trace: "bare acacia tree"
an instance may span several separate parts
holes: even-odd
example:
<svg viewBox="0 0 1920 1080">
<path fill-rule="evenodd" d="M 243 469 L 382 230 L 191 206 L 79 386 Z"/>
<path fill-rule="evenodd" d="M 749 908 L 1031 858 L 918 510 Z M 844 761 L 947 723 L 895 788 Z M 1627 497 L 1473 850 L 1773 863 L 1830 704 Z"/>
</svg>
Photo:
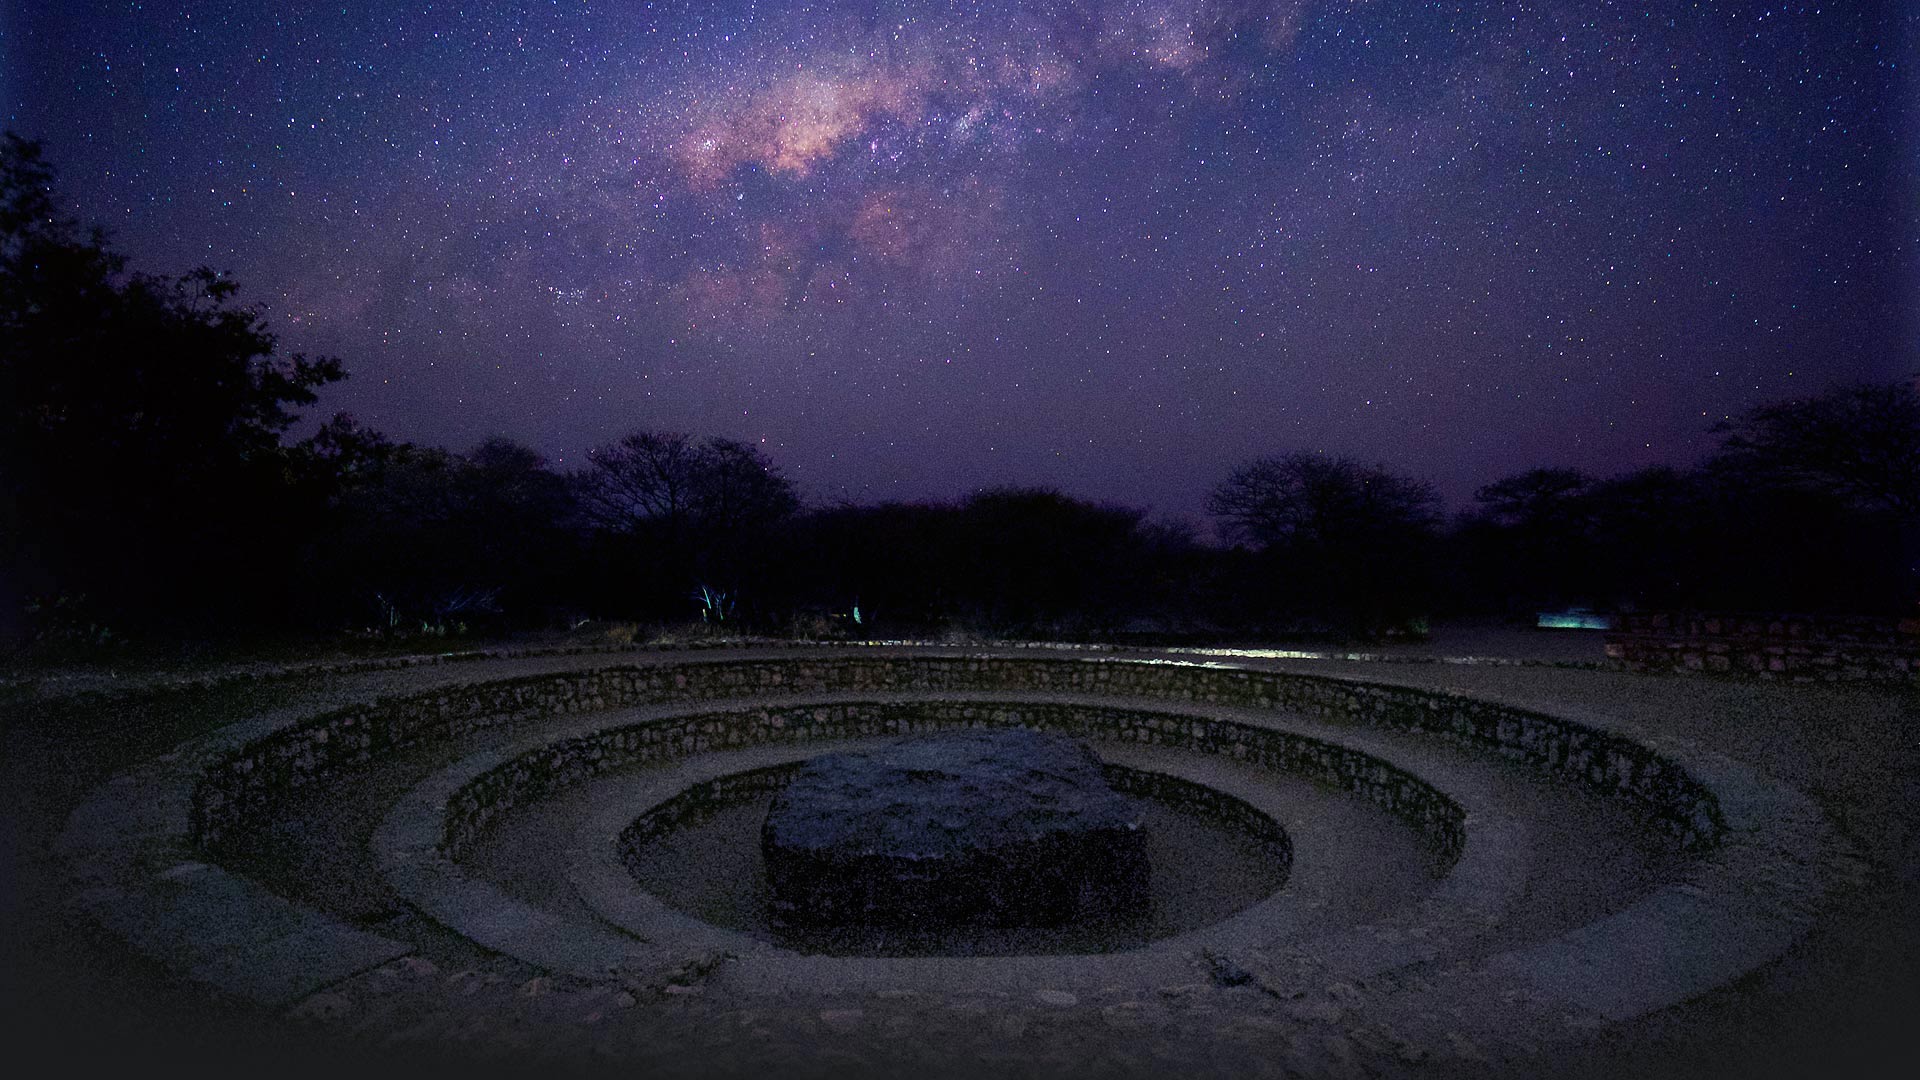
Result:
<svg viewBox="0 0 1920 1080">
<path fill-rule="evenodd" d="M 1535 468 L 1481 487 L 1473 497 L 1486 517 L 1502 526 L 1556 532 L 1576 526 L 1585 514 L 1584 500 L 1594 486 L 1594 479 L 1578 469 L 1545 467 Z"/>
<path fill-rule="evenodd" d="M 1428 531 L 1437 525 L 1439 498 L 1429 484 L 1343 458 L 1303 452 L 1257 459 L 1238 468 L 1208 495 L 1208 512 L 1225 519 L 1230 535 L 1260 548 L 1326 547 L 1364 542 L 1368 537 L 1395 531 Z"/>
<path fill-rule="evenodd" d="M 704 467 L 700 449 L 685 434 L 645 432 L 631 433 L 612 445 L 590 451 L 588 469 L 574 477 L 581 510 L 598 526 L 613 532 L 631 533 L 645 525 L 663 525 L 670 534 L 683 534 L 694 509 Z"/>
<path fill-rule="evenodd" d="M 791 485 L 754 445 L 712 436 L 698 448 L 699 467 L 696 471 L 695 509 L 703 528 L 722 534 L 748 532 L 774 525 L 799 509 Z"/>
<path fill-rule="evenodd" d="M 765 571 L 774 530 L 799 508 L 791 483 L 752 445 L 718 437 L 696 440 L 681 434 L 640 431 L 590 453 L 590 466 L 572 476 L 578 505 L 591 526 L 641 551 L 665 595 L 686 596 L 699 585 L 731 593 L 747 579 Z"/>
<path fill-rule="evenodd" d="M 1422 610 L 1431 589 L 1440 500 L 1429 484 L 1347 459 L 1308 453 L 1256 459 L 1240 467 L 1209 494 L 1208 510 L 1223 519 L 1229 535 L 1261 551 L 1275 571 L 1271 580 L 1278 608 L 1330 619 L 1347 632 L 1367 637 L 1403 624 Z"/>
</svg>

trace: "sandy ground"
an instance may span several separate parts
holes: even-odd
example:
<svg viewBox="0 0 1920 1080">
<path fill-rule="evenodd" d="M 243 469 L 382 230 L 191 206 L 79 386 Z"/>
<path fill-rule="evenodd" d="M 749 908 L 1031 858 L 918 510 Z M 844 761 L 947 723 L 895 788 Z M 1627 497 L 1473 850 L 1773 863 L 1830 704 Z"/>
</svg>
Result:
<svg viewBox="0 0 1920 1080">
<path fill-rule="evenodd" d="M 1623 1076 L 1907 1076 L 1920 1071 L 1911 1018 L 1920 1013 L 1920 694 L 1914 688 L 1769 684 L 1536 666 L 1278 660 L 1261 662 L 1305 671 L 1452 688 L 1552 710 L 1563 706 L 1619 718 L 1724 751 L 1815 797 L 1872 864 L 1867 886 L 1836 897 L 1818 929 L 1780 961 L 1694 1000 L 1523 1064 L 1516 1075 Z M 429 670 L 276 681 L 68 708 L 13 698 L 0 737 L 0 852 L 7 865 L 0 905 L 5 1034 L 17 1063 L 89 1071 L 126 1064 L 194 1063 L 204 1072 L 240 1065 L 249 1049 L 272 1050 L 283 1072 L 295 1032 L 239 1003 L 217 1000 L 175 982 L 64 910 L 48 847 L 72 807 L 98 782 L 199 732 L 255 713 L 308 710 L 374 690 L 400 690 L 449 676 Z M 1322 1058 L 1264 1055 L 1256 1008 L 1224 1008 L 1214 1036 L 1144 1042 L 1125 1023 L 1138 1002 L 1084 1003 L 1101 1009 L 1023 1009 L 1020 1031 L 977 1024 L 962 1014 L 840 1017 L 819 1002 L 795 1002 L 787 1021 L 771 1016 L 748 1033 L 801 1024 L 821 1041 L 817 1075 L 836 1075 L 830 1051 L 839 1026 L 909 1023 L 898 1062 L 967 1061 L 954 1072 L 1022 1075 L 1178 1072 L 1246 1075 L 1313 1072 Z M 659 1071 L 675 1060 L 692 1076 L 705 1064 L 754 1063 L 780 1073 L 781 1057 L 756 1059 L 733 1040 L 700 1058 L 700 1002 L 662 1003 L 659 1045 L 681 1057 L 633 1060 Z M 1512 658 L 1590 660 L 1598 641 L 1481 630 L 1411 649 L 1426 658 L 1506 653 Z M 473 982 L 517 994 L 538 983 L 536 975 L 484 957 L 475 960 Z M 1141 1007 L 1177 1011 L 1184 1032 L 1205 1031 L 1209 1005 L 1171 999 Z M 1016 1042 L 1030 1052 L 994 1056 Z M 338 1075 L 337 1058 L 313 1057 Z"/>
</svg>

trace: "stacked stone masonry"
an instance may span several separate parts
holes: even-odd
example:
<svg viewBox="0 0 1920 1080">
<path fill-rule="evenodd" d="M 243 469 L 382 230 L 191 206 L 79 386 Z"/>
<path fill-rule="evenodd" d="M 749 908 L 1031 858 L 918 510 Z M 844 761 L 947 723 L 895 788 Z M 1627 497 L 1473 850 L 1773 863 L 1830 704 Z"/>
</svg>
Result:
<svg viewBox="0 0 1920 1080">
<path fill-rule="evenodd" d="M 1532 711 L 1440 692 L 1297 674 L 1160 662 L 957 656 L 840 656 L 629 665 L 487 682 L 382 700 L 322 714 L 242 745 L 208 768 L 193 793 L 192 822 L 195 841 L 213 849 L 237 822 L 264 810 L 286 793 L 422 740 L 455 738 L 517 720 L 634 707 L 828 693 L 1032 692 L 1279 711 L 1430 734 L 1477 747 L 1630 800 L 1660 829 L 1689 849 L 1713 846 L 1725 828 L 1718 805 L 1706 788 L 1654 751 L 1620 735 Z M 547 748 L 548 761 L 510 763 L 495 783 L 521 801 L 599 774 L 618 759 L 655 760 L 780 738 L 834 738 L 907 732 L 930 705 L 917 703 L 849 711 L 850 706 L 810 706 L 791 719 L 780 708 L 679 717 Z M 1122 727 L 1130 710 L 1075 706 L 1074 716 L 1050 717 L 1063 731 L 1085 734 L 1102 713 L 1098 735 L 1220 752 L 1293 754 L 1279 733 L 1223 721 L 1167 716 L 1154 725 Z M 1341 765 L 1309 756 L 1282 766 L 1342 782 L 1324 773 Z M 1022 704 L 1003 721 L 1043 726 L 1042 709 Z M 477 804 L 449 809 L 449 818 L 483 823 L 490 813 Z M 1399 778 L 1377 775 L 1360 781 L 1383 792 L 1398 790 Z M 986 708 L 948 703 L 943 708 Z"/>
<path fill-rule="evenodd" d="M 1631 669 L 1752 675 L 1763 678 L 1814 681 L 1920 678 L 1920 619 L 1885 616 L 1783 615 L 1648 612 L 1623 615 L 1617 631 L 1606 637 L 1608 658 Z"/>
<path fill-rule="evenodd" d="M 552 744 L 493 768 L 462 787 L 448 802 L 444 849 L 458 855 L 502 812 L 537 802 L 562 789 L 613 771 L 708 750 L 774 742 L 856 739 L 978 727 L 1022 726 L 1065 733 L 1079 738 L 1117 740 L 1223 754 L 1275 771 L 1301 775 L 1360 794 L 1419 828 L 1446 862 L 1456 858 L 1464 841 L 1464 812 L 1451 800 L 1415 776 L 1353 750 L 1300 736 L 1241 724 L 1093 705 L 952 703 L 938 701 L 808 705 L 698 714 L 626 726 Z"/>
</svg>

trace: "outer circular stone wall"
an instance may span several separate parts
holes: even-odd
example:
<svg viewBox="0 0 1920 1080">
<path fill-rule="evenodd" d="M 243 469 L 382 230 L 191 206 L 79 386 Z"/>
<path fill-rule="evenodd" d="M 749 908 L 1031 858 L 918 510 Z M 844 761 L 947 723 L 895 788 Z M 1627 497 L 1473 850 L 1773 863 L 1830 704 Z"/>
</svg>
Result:
<svg viewBox="0 0 1920 1080">
<path fill-rule="evenodd" d="M 618 933 L 637 922 L 572 918 L 533 907 L 465 875 L 450 855 L 505 808 L 629 763 L 686 759 L 620 782 L 680 774 L 699 781 L 790 756 L 781 744 L 976 723 L 1041 726 L 1212 754 L 1339 783 L 1395 811 L 1459 857 L 1433 894 L 1377 920 L 1299 939 L 1255 909 L 1141 952 L 1082 957 L 933 958 L 849 964 L 832 957 L 742 953 L 713 975 L 731 993 L 943 987 L 958 967 L 982 970 L 1015 990 L 1057 978 L 1066 990 L 1155 986 L 1195 977 L 1194 958 L 1285 1001 L 1324 987 L 1367 986 L 1369 1011 L 1426 1053 L 1446 1054 L 1456 1039 L 1563 1038 L 1675 1004 L 1776 959 L 1812 925 L 1830 886 L 1860 871 L 1839 834 L 1813 801 L 1720 754 L 1606 721 L 1602 727 L 1445 692 L 1183 661 L 972 656 L 922 652 L 641 663 L 485 682 L 397 696 L 296 720 L 263 715 L 185 744 L 98 788 L 72 816 L 57 846 L 85 911 L 173 972 L 258 1001 L 283 1005 L 409 949 L 278 895 L 220 865 L 222 836 L 299 789 L 352 782 L 343 774 L 405 746 L 480 733 L 507 721 L 530 721 L 510 749 L 478 749 L 409 790 L 373 837 L 379 872 L 422 912 L 479 945 L 557 972 L 630 975 L 648 987 L 679 977 L 687 944 L 720 940 L 646 911 L 643 933 Z M 1715 848 L 1643 898 L 1554 937 L 1501 941 L 1500 918 L 1526 887 L 1525 828 L 1472 774 L 1498 767 L 1500 757 L 1623 799 L 1687 848 Z M 596 878 L 632 897 L 615 840 L 635 810 L 687 790 L 679 780 L 581 825 L 579 836 L 597 846 Z M 1401 732 L 1435 736 L 1483 753 L 1460 756 Z M 650 706 L 644 724 L 601 712 Z M 710 752 L 759 743 L 730 765 Z M 1239 793 L 1259 802 L 1258 782 Z"/>
</svg>

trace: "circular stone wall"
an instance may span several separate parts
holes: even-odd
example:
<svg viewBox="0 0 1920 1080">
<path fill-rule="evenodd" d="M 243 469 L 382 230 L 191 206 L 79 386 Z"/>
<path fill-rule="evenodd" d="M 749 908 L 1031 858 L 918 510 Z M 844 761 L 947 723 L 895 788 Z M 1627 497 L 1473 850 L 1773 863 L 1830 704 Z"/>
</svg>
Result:
<svg viewBox="0 0 1920 1080">
<path fill-rule="evenodd" d="M 1583 721 L 1456 694 L 1212 663 L 906 652 L 628 663 L 447 685 L 298 718 L 263 717 L 186 745 L 103 788 L 75 814 L 60 845 L 82 888 L 75 901 L 101 922 L 181 974 L 260 1001 L 286 1004 L 420 947 L 389 924 L 359 925 L 262 888 L 229 862 L 228 841 L 295 805 L 323 814 L 332 794 L 378 775 L 377 791 L 404 791 L 366 841 L 374 866 L 413 909 L 475 944 L 557 974 L 655 989 L 702 982 L 727 995 L 946 994 L 962 974 L 973 991 L 1048 989 L 1060 1001 L 1192 984 L 1252 988 L 1267 1001 L 1317 1000 L 1341 986 L 1338 1024 L 1394 1031 L 1399 1053 L 1448 1056 L 1514 1039 L 1557 1040 L 1670 1005 L 1776 957 L 1806 929 L 1827 880 L 1846 866 L 1838 835 L 1806 799 L 1722 757 L 1608 721 Z M 1296 845 L 1294 874 L 1278 897 L 1140 949 L 1083 956 L 857 958 L 801 955 L 688 917 L 635 888 L 618 839 L 650 812 L 715 779 L 783 763 L 838 743 L 961 726 L 1022 726 L 1058 731 L 1171 761 L 1169 776 L 1242 801 L 1285 824 Z M 1436 854 L 1434 886 L 1354 922 L 1287 914 L 1284 898 L 1314 874 L 1303 835 L 1258 789 L 1298 777 L 1390 813 Z M 1562 868 L 1605 853 L 1535 826 L 1528 791 L 1575 790 L 1618 810 L 1620 835 L 1664 836 L 1677 862 L 1600 907 L 1575 907 L 1577 923 L 1535 916 Z M 509 817 L 612 781 L 657 786 L 644 800 L 583 805 L 577 858 L 566 876 L 574 906 L 532 904 L 469 872 L 461 859 Z M 410 778 L 394 762 L 451 760 Z"/>
</svg>

